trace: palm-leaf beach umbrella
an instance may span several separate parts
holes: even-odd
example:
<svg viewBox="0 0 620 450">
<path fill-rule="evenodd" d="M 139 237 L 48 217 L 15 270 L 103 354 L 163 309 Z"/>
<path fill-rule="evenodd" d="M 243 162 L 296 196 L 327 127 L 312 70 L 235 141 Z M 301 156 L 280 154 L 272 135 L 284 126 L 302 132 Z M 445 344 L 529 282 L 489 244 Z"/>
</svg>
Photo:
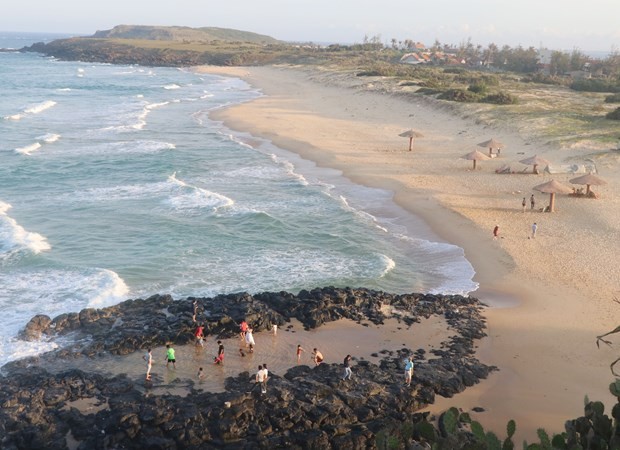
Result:
<svg viewBox="0 0 620 450">
<path fill-rule="evenodd" d="M 501 142 L 492 138 L 491 139 L 477 144 L 478 146 L 486 148 L 489 148 L 489 154 L 493 154 L 492 153 L 493 148 L 500 149 L 504 148 L 504 144 Z"/>
<path fill-rule="evenodd" d="M 533 173 L 537 173 L 536 168 L 538 165 L 548 165 L 549 161 L 537 155 L 533 156 L 519 161 L 520 163 L 533 166 L 533 170 L 532 171 Z"/>
<path fill-rule="evenodd" d="M 404 137 L 408 137 L 409 139 L 409 151 L 412 151 L 412 147 L 413 139 L 423 137 L 423 134 L 420 133 L 412 129 L 411 129 L 399 134 L 399 136 Z"/>
<path fill-rule="evenodd" d="M 475 171 L 477 161 L 482 161 L 492 159 L 486 155 L 478 150 L 475 150 L 462 156 L 461 159 L 472 160 L 473 162 L 473 168 Z"/>
<path fill-rule="evenodd" d="M 590 174 L 583 175 L 579 177 L 571 179 L 570 182 L 574 184 L 584 185 L 585 183 L 586 187 L 586 195 L 590 194 L 590 186 L 593 185 L 597 186 L 598 185 L 603 185 L 607 184 L 607 182 L 593 174 L 589 173 Z"/>
<path fill-rule="evenodd" d="M 565 185 L 554 180 L 535 186 L 533 189 L 543 193 L 549 193 L 550 197 L 549 212 L 554 212 L 554 198 L 556 193 L 562 193 L 566 194 L 574 192 L 571 188 Z"/>
</svg>

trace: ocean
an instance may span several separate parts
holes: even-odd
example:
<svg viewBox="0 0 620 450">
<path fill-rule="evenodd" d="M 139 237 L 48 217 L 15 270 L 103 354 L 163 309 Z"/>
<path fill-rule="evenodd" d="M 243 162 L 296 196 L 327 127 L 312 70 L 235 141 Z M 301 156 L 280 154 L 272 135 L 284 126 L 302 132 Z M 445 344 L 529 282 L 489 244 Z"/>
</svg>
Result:
<svg viewBox="0 0 620 450">
<path fill-rule="evenodd" d="M 235 133 L 209 118 L 209 111 L 257 98 L 263 94 L 239 79 L 194 73 L 190 69 L 156 68 L 60 61 L 33 53 L 1 52 L 0 57 L 0 281 L 0 312 L 4 321 L 0 334 L 0 364 L 57 347 L 55 342 L 22 342 L 15 337 L 34 314 L 58 314 L 111 305 L 130 298 L 144 298 L 154 294 L 170 294 L 176 299 L 236 292 L 293 291 L 325 286 L 362 287 L 399 293 L 417 292 L 466 294 L 476 289 L 473 270 L 460 247 L 440 242 L 423 222 L 395 205 L 389 192 L 353 184 L 335 170 L 321 169 L 296 155 L 248 134 Z M 18 48 L 56 36 L 0 32 L 0 48 Z"/>
</svg>

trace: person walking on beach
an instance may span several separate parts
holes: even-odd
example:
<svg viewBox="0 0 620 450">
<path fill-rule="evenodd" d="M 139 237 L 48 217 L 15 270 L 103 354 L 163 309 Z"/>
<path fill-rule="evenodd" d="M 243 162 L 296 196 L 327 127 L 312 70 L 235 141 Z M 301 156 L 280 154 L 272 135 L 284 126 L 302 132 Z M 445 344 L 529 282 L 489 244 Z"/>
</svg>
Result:
<svg viewBox="0 0 620 450">
<path fill-rule="evenodd" d="M 523 197 L 522 204 L 522 212 L 524 213 L 526 209 L 526 199 L 527 198 Z"/>
<path fill-rule="evenodd" d="M 204 374 L 203 367 L 199 367 L 199 369 L 197 373 L 197 377 L 200 381 L 201 380 L 204 378 Z"/>
<path fill-rule="evenodd" d="M 344 367 L 344 375 L 342 379 L 343 381 L 349 379 L 351 379 L 352 374 L 351 365 L 351 361 L 352 357 L 349 353 L 344 359 L 343 363 Z"/>
<path fill-rule="evenodd" d="M 534 239 L 536 236 L 537 229 L 538 227 L 536 222 L 534 223 L 533 223 L 531 228 L 532 230 L 531 238 Z"/>
<path fill-rule="evenodd" d="M 196 345 L 204 346 L 204 327 L 201 323 L 196 329 L 194 335 L 196 339 Z"/>
<path fill-rule="evenodd" d="M 321 352 L 316 348 L 313 349 L 313 355 L 312 353 L 313 360 L 316 366 L 318 366 L 323 362 L 324 358 Z"/>
<path fill-rule="evenodd" d="M 248 325 L 246 321 L 244 320 L 243 319 L 240 325 L 240 335 L 241 339 L 245 339 L 247 328 L 248 330 Z"/>
<path fill-rule="evenodd" d="M 167 350 L 166 353 L 166 359 L 167 363 L 166 364 L 166 368 L 168 368 L 170 363 L 172 363 L 174 369 L 176 369 L 176 363 L 175 352 L 174 347 L 173 349 L 169 343 L 168 345 L 166 345 Z"/>
<path fill-rule="evenodd" d="M 214 364 L 218 364 L 219 365 L 223 363 L 224 357 L 224 346 L 220 340 L 217 341 L 218 347 L 218 353 L 216 357 L 214 359 Z"/>
<path fill-rule="evenodd" d="M 146 369 L 147 367 L 146 374 L 146 380 L 149 381 L 151 380 L 151 376 L 150 374 L 152 367 L 152 349 L 150 348 L 149 347 L 146 353 L 143 357 L 143 358 L 146 362 Z"/>
<path fill-rule="evenodd" d="M 530 198 L 531 211 L 532 210 L 534 210 L 535 206 L 535 199 L 533 193 Z"/>
<path fill-rule="evenodd" d="M 306 351 L 301 347 L 298 343 L 296 353 L 297 360 L 297 364 L 300 364 L 301 358 L 301 353 Z"/>
<path fill-rule="evenodd" d="M 493 230 L 493 239 L 496 240 L 498 238 L 499 234 L 499 225 L 496 225 Z"/>
<path fill-rule="evenodd" d="M 413 356 L 411 356 L 406 360 L 405 369 L 405 385 L 410 386 L 414 369 Z"/>
<path fill-rule="evenodd" d="M 249 353 L 253 353 L 254 351 L 255 342 L 253 336 L 253 329 L 249 327 L 248 327 L 245 332 L 245 338 L 246 346 L 249 347 Z"/>
</svg>

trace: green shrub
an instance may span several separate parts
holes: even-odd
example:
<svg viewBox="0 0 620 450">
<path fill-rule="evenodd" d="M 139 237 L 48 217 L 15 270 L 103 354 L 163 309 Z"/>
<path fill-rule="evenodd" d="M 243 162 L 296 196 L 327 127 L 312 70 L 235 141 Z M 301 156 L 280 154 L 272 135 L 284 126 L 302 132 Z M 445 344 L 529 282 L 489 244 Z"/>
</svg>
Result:
<svg viewBox="0 0 620 450">
<path fill-rule="evenodd" d="M 449 89 L 439 96 L 438 98 L 446 100 L 461 102 L 476 102 L 479 98 L 479 96 L 473 92 L 460 89 Z"/>
<path fill-rule="evenodd" d="M 585 79 L 581 80 L 576 80 L 571 83 L 570 86 L 571 89 L 579 91 L 596 92 L 606 92 L 615 93 L 620 92 L 620 83 L 617 81 L 610 81 L 599 79 Z"/>
<path fill-rule="evenodd" d="M 467 72 L 466 69 L 458 67 L 451 67 L 443 69 L 443 72 L 447 74 L 464 74 Z"/>
<path fill-rule="evenodd" d="M 610 95 L 605 98 L 605 103 L 620 103 L 620 93 L 615 93 L 617 94 Z"/>
<path fill-rule="evenodd" d="M 483 94 L 487 92 L 487 85 L 482 82 L 479 81 L 475 83 L 470 85 L 469 84 L 468 91 L 473 92 L 477 94 Z"/>
<path fill-rule="evenodd" d="M 518 103 L 518 99 L 512 95 L 508 93 L 502 92 L 500 92 L 493 94 L 488 95 L 482 99 L 482 102 L 495 104 L 502 105 L 509 105 Z"/>
<path fill-rule="evenodd" d="M 615 109 L 615 110 L 608 113 L 607 112 L 606 118 L 612 120 L 620 120 L 620 107 L 619 107 Z"/>
</svg>

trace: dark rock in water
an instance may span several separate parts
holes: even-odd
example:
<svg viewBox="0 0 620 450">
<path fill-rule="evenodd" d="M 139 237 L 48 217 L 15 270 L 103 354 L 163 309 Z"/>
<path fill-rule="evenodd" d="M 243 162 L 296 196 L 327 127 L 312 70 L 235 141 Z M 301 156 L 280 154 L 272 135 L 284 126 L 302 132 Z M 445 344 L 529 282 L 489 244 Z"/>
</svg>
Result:
<svg viewBox="0 0 620 450">
<path fill-rule="evenodd" d="M 51 323 L 51 319 L 45 315 L 35 315 L 29 322 L 19 335 L 20 339 L 28 341 L 32 341 L 39 340 L 42 336 L 44 331 L 48 329 Z"/>
<path fill-rule="evenodd" d="M 52 319 L 37 315 L 27 325 L 21 336 L 32 339 L 41 336 L 51 339 L 71 333 L 76 344 L 41 356 L 8 364 L 3 369 L 6 374 L 0 381 L 0 448 L 68 448 L 67 435 L 79 442 L 79 448 L 300 448 L 343 449 L 372 448 L 376 445 L 375 434 L 404 421 L 423 420 L 418 410 L 432 402 L 437 394 L 449 397 L 484 378 L 494 369 L 481 363 L 475 358 L 474 341 L 485 335 L 481 306 L 475 298 L 413 294 L 395 295 L 364 289 L 338 289 L 330 287 L 292 294 L 284 292 L 254 294 L 241 293 L 175 301 L 168 295 L 156 295 L 146 299 L 130 300 L 109 308 L 84 310 L 79 313 L 65 314 Z M 196 322 L 203 323 L 208 334 L 229 337 L 237 335 L 240 321 L 245 319 L 259 330 L 269 330 L 273 324 L 282 326 L 295 317 L 308 329 L 342 318 L 381 324 L 386 318 L 382 312 L 386 304 L 406 313 L 412 324 L 432 315 L 443 315 L 455 333 L 436 353 L 437 358 L 425 361 L 423 352 L 403 348 L 395 352 L 381 352 L 379 364 L 361 360 L 355 365 L 354 382 L 341 382 L 342 366 L 322 363 L 319 367 L 295 366 L 282 375 L 270 376 L 267 394 L 247 393 L 249 372 L 225 380 L 226 393 L 207 393 L 195 390 L 185 397 L 151 392 L 124 375 L 109 377 L 74 370 L 55 375 L 35 366 L 37 361 L 56 361 L 77 355 L 90 356 L 103 352 L 121 355 L 174 340 L 178 344 L 191 342 Z M 411 388 L 403 385 L 403 359 L 414 354 L 415 369 Z M 71 405 L 73 401 L 90 399 L 106 407 L 87 415 Z"/>
</svg>

